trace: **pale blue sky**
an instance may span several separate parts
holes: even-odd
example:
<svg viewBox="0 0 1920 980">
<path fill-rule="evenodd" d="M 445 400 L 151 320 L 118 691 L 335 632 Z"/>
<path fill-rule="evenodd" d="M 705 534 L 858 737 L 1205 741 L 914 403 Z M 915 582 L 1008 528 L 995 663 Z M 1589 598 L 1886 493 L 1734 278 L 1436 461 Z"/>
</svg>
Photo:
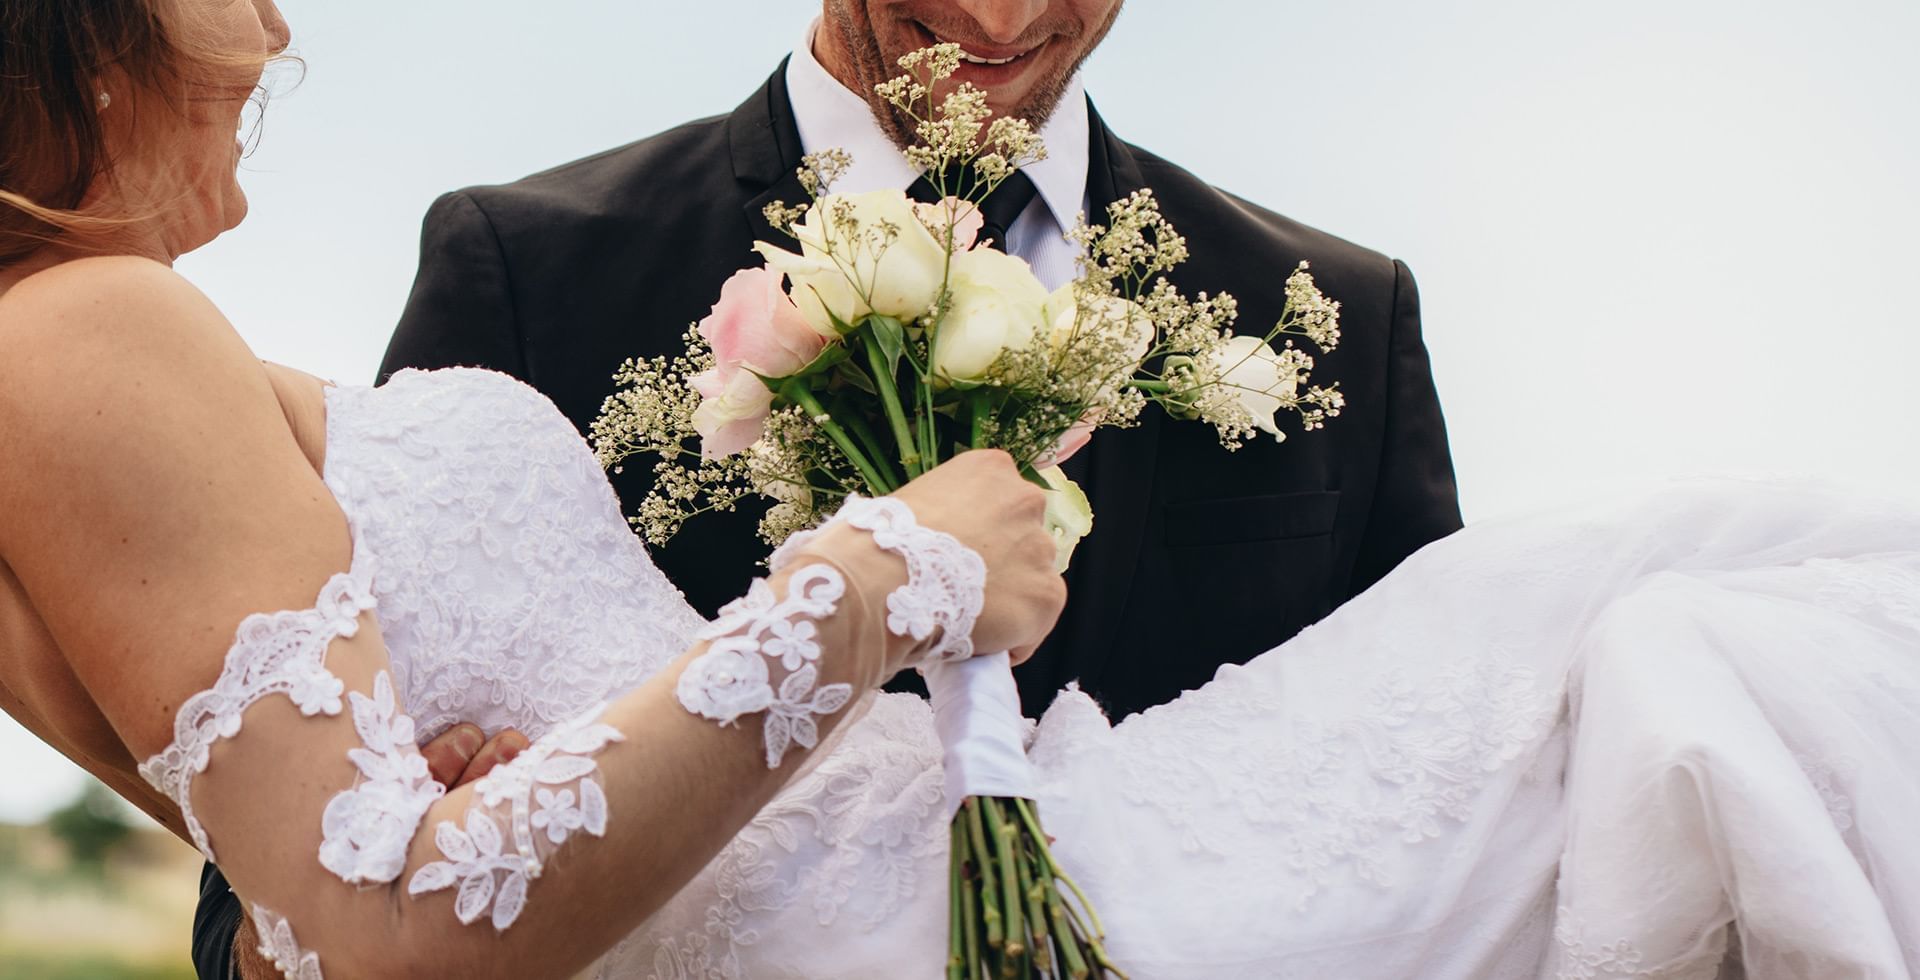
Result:
<svg viewBox="0 0 1920 980">
<path fill-rule="evenodd" d="M 1502 0 L 1289 2 L 1132 0 L 1087 70 L 1088 91 L 1117 132 L 1256 202 L 1409 261 L 1422 284 L 1426 328 L 1470 520 L 1678 473 L 1815 473 L 1920 497 L 1920 456 L 1911 449 L 1920 415 L 1920 237 L 1919 6 L 1908 0 L 1624 0 L 1578 3 Z M 245 168 L 255 214 L 241 230 L 182 262 L 262 355 L 351 383 L 369 380 L 414 272 L 419 217 L 437 193 L 465 184 L 503 181 L 737 105 L 799 39 L 819 5 L 811 0 L 728 0 L 724 3 L 283 0 L 308 77 L 270 107 L 260 149 Z M 1 720 L 0 820 L 33 816 L 73 792 L 73 768 Z"/>
</svg>

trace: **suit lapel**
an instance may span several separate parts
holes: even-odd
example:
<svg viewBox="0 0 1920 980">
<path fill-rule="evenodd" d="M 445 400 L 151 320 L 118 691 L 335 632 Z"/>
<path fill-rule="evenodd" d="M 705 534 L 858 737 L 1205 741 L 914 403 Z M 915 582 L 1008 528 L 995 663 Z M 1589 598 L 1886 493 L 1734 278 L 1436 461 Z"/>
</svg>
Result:
<svg viewBox="0 0 1920 980">
<path fill-rule="evenodd" d="M 786 236 L 774 229 L 764 216 L 765 205 L 776 200 L 795 206 L 808 199 L 797 175 L 803 152 L 786 85 L 787 60 L 783 60 L 764 86 L 737 108 L 728 119 L 728 137 L 733 170 L 744 196 L 743 210 L 751 239 L 786 246 Z"/>
<path fill-rule="evenodd" d="M 1068 576 L 1072 597 L 1067 626 L 1069 645 L 1057 682 L 1077 679 L 1095 692 L 1109 652 L 1114 649 L 1146 538 L 1162 418 L 1159 408 L 1148 406 L 1136 428 L 1107 430 L 1098 434 L 1083 453 L 1091 455 L 1086 466 L 1095 518 L 1094 531 L 1081 543 Z M 1089 222 L 1104 222 L 1107 206 L 1146 186 L 1131 150 L 1112 134 L 1090 104 L 1088 187 Z"/>
</svg>

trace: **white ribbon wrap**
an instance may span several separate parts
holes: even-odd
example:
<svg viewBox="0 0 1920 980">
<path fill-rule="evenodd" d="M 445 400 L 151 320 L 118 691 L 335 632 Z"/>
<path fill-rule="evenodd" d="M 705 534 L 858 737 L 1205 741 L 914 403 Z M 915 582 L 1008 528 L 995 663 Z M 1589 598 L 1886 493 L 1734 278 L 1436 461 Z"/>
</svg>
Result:
<svg viewBox="0 0 1920 980">
<path fill-rule="evenodd" d="M 1026 756 L 1025 745 L 1029 724 L 1022 714 L 1009 654 L 1002 653 L 921 667 L 934 711 L 936 729 L 944 749 L 945 793 L 950 815 L 958 813 L 963 800 L 970 796 L 1035 798 L 1038 775 Z"/>
</svg>

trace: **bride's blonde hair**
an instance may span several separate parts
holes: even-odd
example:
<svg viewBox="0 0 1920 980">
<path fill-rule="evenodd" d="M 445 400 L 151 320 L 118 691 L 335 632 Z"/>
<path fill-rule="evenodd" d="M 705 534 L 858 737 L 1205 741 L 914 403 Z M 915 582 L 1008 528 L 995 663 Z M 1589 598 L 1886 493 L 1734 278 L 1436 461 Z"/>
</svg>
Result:
<svg viewBox="0 0 1920 980">
<path fill-rule="evenodd" d="M 84 250 L 146 216 L 108 212 L 87 202 L 89 190 L 115 167 L 104 138 L 103 113 L 134 113 L 152 104 L 186 122 L 196 104 L 226 97 L 236 78 L 254 78 L 276 56 L 228 50 L 207 26 L 206 7 L 216 0 L 0 0 L 0 267 L 11 265 L 55 241 Z M 132 89 L 113 92 L 114 102 L 102 104 L 108 78 Z"/>
</svg>

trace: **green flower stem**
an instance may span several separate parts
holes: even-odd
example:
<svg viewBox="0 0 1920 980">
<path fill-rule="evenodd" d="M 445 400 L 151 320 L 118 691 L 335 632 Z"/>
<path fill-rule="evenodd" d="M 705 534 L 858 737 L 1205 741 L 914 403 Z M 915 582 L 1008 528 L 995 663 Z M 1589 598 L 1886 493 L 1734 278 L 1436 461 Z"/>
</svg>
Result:
<svg viewBox="0 0 1920 980">
<path fill-rule="evenodd" d="M 1048 949 L 1049 940 L 1048 919 L 1045 909 L 1046 883 L 1038 879 L 1034 872 L 1036 857 L 1028 845 L 1030 841 L 1023 841 L 1016 854 L 1022 892 L 1027 904 L 1027 919 L 1034 950 L 1038 952 Z"/>
<path fill-rule="evenodd" d="M 934 404 L 934 390 L 927 377 L 916 375 L 917 393 L 924 408 L 927 424 L 922 433 L 924 441 L 923 451 L 930 466 L 937 465 L 942 461 L 939 446 L 937 419 Z"/>
<path fill-rule="evenodd" d="M 977 390 L 966 396 L 968 409 L 969 447 L 973 449 L 988 448 L 983 445 L 984 435 L 986 396 L 983 390 Z"/>
<path fill-rule="evenodd" d="M 979 933 L 979 901 L 978 882 L 971 877 L 963 881 L 964 893 L 962 907 L 964 947 L 968 968 L 968 979 L 973 980 L 979 975 L 982 951 Z"/>
<path fill-rule="evenodd" d="M 1128 386 L 1149 393 L 1168 393 L 1173 390 L 1172 385 L 1166 381 L 1142 379 L 1134 379 L 1128 382 Z"/>
<path fill-rule="evenodd" d="M 950 862 L 950 923 L 949 956 L 947 971 L 947 980 L 971 980 L 971 965 L 965 957 L 963 933 L 964 926 L 963 911 L 964 891 L 961 872 L 966 846 L 966 837 L 957 821 L 951 827 L 951 846 L 953 858 Z"/>
<path fill-rule="evenodd" d="M 1079 886 L 1066 874 L 1052 854 L 1047 844 L 1046 836 L 1039 826 L 1038 819 L 1026 800 L 1015 800 L 1015 805 L 1033 840 L 1048 873 L 1066 885 L 1072 890 L 1089 917 L 1095 936 L 1104 936 L 1104 928 L 1095 909 Z"/>
<path fill-rule="evenodd" d="M 990 834 L 984 823 L 982 809 L 991 802 L 980 798 L 971 798 L 963 802 L 975 865 L 980 878 L 983 898 L 982 919 L 986 932 L 986 946 L 996 950 L 1003 949 L 1008 939 L 1003 929 L 1002 909 L 997 904 L 1000 893 L 993 854 L 988 845 Z"/>
<path fill-rule="evenodd" d="M 1076 941 L 1058 893 L 1055 889 L 1048 903 L 1048 911 L 1051 917 L 1055 933 L 1066 938 L 1056 945 L 1064 962 L 1066 974 L 1078 980 L 1088 977 L 1091 971 Z"/>
<path fill-rule="evenodd" d="M 906 482 L 894 468 L 878 436 L 860 413 L 852 412 L 845 417 L 845 425 L 869 454 L 870 461 L 888 480 L 892 487 L 897 488 Z"/>
<path fill-rule="evenodd" d="M 1002 910 L 1006 918 L 1006 950 L 1009 958 L 1018 958 L 1025 950 L 1022 904 L 1014 852 L 1015 825 L 1004 813 L 998 800 L 986 797 L 983 801 L 993 833 L 993 844 L 1000 869 Z"/>
<path fill-rule="evenodd" d="M 812 392 L 801 383 L 787 386 L 782 392 L 803 408 L 849 459 L 869 485 L 870 492 L 877 496 L 891 493 L 894 488 L 876 469 L 843 428 L 826 412 Z"/>
<path fill-rule="evenodd" d="M 900 461 L 910 481 L 926 472 L 921 452 L 912 433 L 909 429 L 897 386 L 896 376 L 887 363 L 886 356 L 871 336 L 864 344 L 873 376 L 900 451 Z"/>
</svg>

